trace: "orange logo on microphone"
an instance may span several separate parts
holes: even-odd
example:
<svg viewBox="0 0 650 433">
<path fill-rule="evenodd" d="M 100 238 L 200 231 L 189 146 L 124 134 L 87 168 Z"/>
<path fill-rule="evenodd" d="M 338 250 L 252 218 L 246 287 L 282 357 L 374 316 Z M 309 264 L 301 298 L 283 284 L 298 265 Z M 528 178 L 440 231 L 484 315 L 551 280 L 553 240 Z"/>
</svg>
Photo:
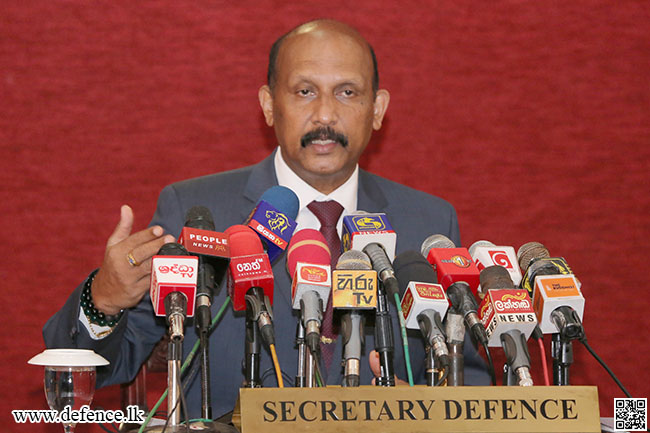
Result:
<svg viewBox="0 0 650 433">
<path fill-rule="evenodd" d="M 421 298 L 430 299 L 445 299 L 445 295 L 441 286 L 432 284 L 416 284 L 415 288 L 418 294 Z"/>
<path fill-rule="evenodd" d="M 301 277 L 302 279 L 310 282 L 323 283 L 327 281 L 328 277 L 327 272 L 323 268 L 311 266 L 303 266 L 301 269 Z"/>
<path fill-rule="evenodd" d="M 450 258 L 451 262 L 460 267 L 465 268 L 469 267 L 471 263 L 472 262 L 465 257 L 461 255 L 456 255 Z"/>
</svg>

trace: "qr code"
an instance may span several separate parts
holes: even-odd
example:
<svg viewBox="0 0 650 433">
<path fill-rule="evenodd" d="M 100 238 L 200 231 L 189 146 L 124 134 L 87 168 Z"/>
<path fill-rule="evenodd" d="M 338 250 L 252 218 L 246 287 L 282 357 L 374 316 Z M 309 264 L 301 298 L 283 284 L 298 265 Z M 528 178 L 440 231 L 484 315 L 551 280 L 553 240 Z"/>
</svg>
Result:
<svg viewBox="0 0 650 433">
<path fill-rule="evenodd" d="M 647 398 L 614 398 L 614 431 L 647 431 Z"/>
</svg>

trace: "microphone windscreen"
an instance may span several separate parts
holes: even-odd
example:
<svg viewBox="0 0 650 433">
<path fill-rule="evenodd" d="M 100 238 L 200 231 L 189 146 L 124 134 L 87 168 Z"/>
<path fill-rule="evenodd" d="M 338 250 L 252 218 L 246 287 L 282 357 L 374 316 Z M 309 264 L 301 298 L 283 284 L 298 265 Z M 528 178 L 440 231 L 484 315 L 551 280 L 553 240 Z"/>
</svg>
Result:
<svg viewBox="0 0 650 433">
<path fill-rule="evenodd" d="M 203 206 L 194 206 L 187 211 L 185 219 L 185 226 L 187 227 L 204 230 L 215 231 L 215 227 L 213 217 L 211 211 L 207 208 Z"/>
<path fill-rule="evenodd" d="M 436 284 L 438 283 L 437 276 L 431 264 L 425 259 L 423 255 L 414 250 L 410 250 L 402 253 L 397 256 L 393 263 L 394 272 L 399 284 L 400 296 L 403 296 L 407 286 L 412 281 Z"/>
<path fill-rule="evenodd" d="M 284 213 L 288 217 L 293 220 L 295 220 L 298 214 L 299 206 L 299 200 L 296 194 L 289 188 L 281 186 L 275 186 L 266 190 L 260 199 L 268 203 L 280 212 Z"/>
<path fill-rule="evenodd" d="M 256 232 L 247 226 L 243 225 L 234 225 L 225 230 L 225 234 L 229 236 L 230 257 L 237 257 L 263 253 L 265 253 L 260 239 Z"/>
<path fill-rule="evenodd" d="M 509 289 L 507 290 L 515 289 L 511 276 L 507 269 L 501 266 L 493 265 L 494 266 L 489 266 L 480 271 L 480 284 L 484 295 L 488 290 L 497 289 Z"/>
<path fill-rule="evenodd" d="M 495 244 L 489 241 L 485 240 L 480 240 L 473 243 L 468 250 L 470 256 L 474 257 L 474 252 L 476 248 L 483 247 L 495 247 Z"/>
<path fill-rule="evenodd" d="M 456 248 L 455 244 L 447 237 L 441 234 L 434 234 L 425 239 L 422 244 L 421 249 L 421 254 L 425 257 L 427 257 L 430 250 L 434 248 Z"/>
<path fill-rule="evenodd" d="M 321 232 L 317 230 L 308 228 L 296 232 L 292 237 L 287 249 L 287 268 L 290 274 L 293 278 L 297 262 L 309 263 L 319 265 L 330 265 L 331 257 L 327 243 Z"/>
<path fill-rule="evenodd" d="M 546 258 L 550 257 L 549 252 L 544 245 L 538 242 L 529 242 L 522 245 L 517 252 L 517 257 L 522 273 L 526 272 L 532 260 L 542 258 Z"/>
<path fill-rule="evenodd" d="M 178 256 L 184 256 L 189 254 L 185 247 L 177 243 L 165 243 L 158 251 L 157 255 Z"/>
<path fill-rule="evenodd" d="M 339 270 L 371 270 L 372 266 L 371 262 L 368 256 L 363 252 L 355 250 L 349 250 L 341 254 L 337 262 L 336 269 Z"/>
</svg>

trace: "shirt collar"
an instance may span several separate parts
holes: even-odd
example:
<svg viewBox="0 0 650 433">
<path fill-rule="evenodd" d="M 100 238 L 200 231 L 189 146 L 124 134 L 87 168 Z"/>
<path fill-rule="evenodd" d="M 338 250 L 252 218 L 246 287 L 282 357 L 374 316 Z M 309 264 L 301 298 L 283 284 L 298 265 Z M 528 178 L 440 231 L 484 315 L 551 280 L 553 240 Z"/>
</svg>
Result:
<svg viewBox="0 0 650 433">
<path fill-rule="evenodd" d="M 327 195 L 321 193 L 303 180 L 287 165 L 282 156 L 281 150 L 278 146 L 274 159 L 275 170 L 278 184 L 289 188 L 298 196 L 300 204 L 300 210 L 306 208 L 308 204 L 315 200 L 320 201 L 335 200 L 341 204 L 345 210 L 344 213 L 353 213 L 357 208 L 359 169 L 358 163 L 353 173 L 343 184 L 331 193 Z"/>
</svg>

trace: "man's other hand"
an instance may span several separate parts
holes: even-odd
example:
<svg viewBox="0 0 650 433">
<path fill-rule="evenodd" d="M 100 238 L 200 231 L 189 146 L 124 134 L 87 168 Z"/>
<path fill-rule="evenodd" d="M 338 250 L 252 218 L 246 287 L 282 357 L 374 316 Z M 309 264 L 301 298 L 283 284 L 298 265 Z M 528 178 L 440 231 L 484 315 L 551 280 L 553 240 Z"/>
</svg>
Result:
<svg viewBox="0 0 650 433">
<path fill-rule="evenodd" d="M 372 350 L 369 355 L 369 362 L 370 368 L 374 376 L 371 382 L 372 385 L 375 385 L 376 378 L 380 376 L 381 372 L 380 367 L 380 363 L 379 354 L 374 350 Z M 400 379 L 395 375 L 395 383 L 397 386 L 408 385 L 408 383 Z"/>
<path fill-rule="evenodd" d="M 162 245 L 175 241 L 173 236 L 165 234 L 161 226 L 153 226 L 141 231 L 131 234 L 134 218 L 132 209 L 125 204 L 121 208 L 120 220 L 107 243 L 104 259 L 100 269 L 95 278 L 91 288 L 93 303 L 98 310 L 108 315 L 118 314 L 120 310 L 131 307 L 137 304 L 149 288 L 150 284 L 151 262 L 152 256 L 156 254 Z"/>
</svg>

